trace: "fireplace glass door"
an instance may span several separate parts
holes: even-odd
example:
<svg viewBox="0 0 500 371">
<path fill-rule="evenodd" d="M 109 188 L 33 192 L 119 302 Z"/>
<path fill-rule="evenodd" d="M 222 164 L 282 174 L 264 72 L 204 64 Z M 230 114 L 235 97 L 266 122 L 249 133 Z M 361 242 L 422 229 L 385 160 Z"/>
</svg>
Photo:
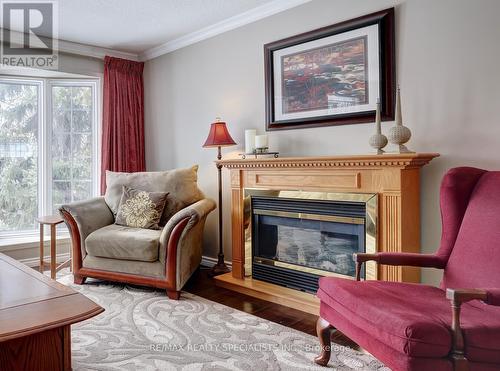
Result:
<svg viewBox="0 0 500 371">
<path fill-rule="evenodd" d="M 353 259 L 353 253 L 364 251 L 365 236 L 364 223 L 363 219 L 351 219 L 349 223 L 344 220 L 322 215 L 315 215 L 307 214 L 305 218 L 296 213 L 280 213 L 280 215 L 270 215 L 270 211 L 254 210 L 255 237 L 254 242 L 254 257 L 263 262 L 267 260 L 284 263 L 282 266 L 313 273 L 330 272 L 355 277 L 355 265 Z"/>
<path fill-rule="evenodd" d="M 245 224 L 251 232 L 248 241 L 251 245 L 251 270 L 253 278 L 295 289 L 311 292 L 317 291 L 319 278 L 323 276 L 339 276 L 347 278 L 355 278 L 355 264 L 353 260 L 353 253 L 366 252 L 367 246 L 374 246 L 376 228 L 374 221 L 373 212 L 376 208 L 376 195 L 360 194 L 342 194 L 318 192 L 261 190 L 247 190 L 245 205 Z M 364 268 L 360 273 L 364 277 Z"/>
</svg>

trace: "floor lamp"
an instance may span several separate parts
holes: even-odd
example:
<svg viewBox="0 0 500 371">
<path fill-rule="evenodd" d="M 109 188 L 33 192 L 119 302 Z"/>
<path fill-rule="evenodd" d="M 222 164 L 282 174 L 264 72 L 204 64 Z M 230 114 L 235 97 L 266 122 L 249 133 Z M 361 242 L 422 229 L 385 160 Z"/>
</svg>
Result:
<svg viewBox="0 0 500 371">
<path fill-rule="evenodd" d="M 222 160 L 221 147 L 226 146 L 231 146 L 236 144 L 228 132 L 225 122 L 222 122 L 220 118 L 216 118 L 216 122 L 212 123 L 210 127 L 210 131 L 206 140 L 203 146 L 205 148 L 217 147 L 218 151 L 217 159 Z M 222 206 L 222 165 L 217 162 L 218 178 L 218 199 L 219 247 L 218 259 L 217 264 L 212 267 L 210 274 L 213 276 L 229 272 L 230 270 L 224 262 L 223 237 Z"/>
</svg>

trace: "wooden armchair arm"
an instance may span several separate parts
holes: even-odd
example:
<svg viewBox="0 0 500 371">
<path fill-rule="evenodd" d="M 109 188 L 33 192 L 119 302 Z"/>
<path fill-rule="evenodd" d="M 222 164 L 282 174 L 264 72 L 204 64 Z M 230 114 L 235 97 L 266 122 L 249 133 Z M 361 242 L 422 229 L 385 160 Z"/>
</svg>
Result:
<svg viewBox="0 0 500 371">
<path fill-rule="evenodd" d="M 114 215 L 107 205 L 103 196 L 63 205 L 58 209 L 70 233 L 71 241 L 73 274 L 77 273 L 82 267 L 82 262 L 86 254 L 84 243 L 86 237 L 94 231 L 103 227 L 114 223 Z"/>
<path fill-rule="evenodd" d="M 466 302 L 473 300 L 478 300 L 487 301 L 488 297 L 488 291 L 481 289 L 447 289 L 446 293 L 446 297 L 453 302 L 455 302 L 459 305 Z"/>
<path fill-rule="evenodd" d="M 167 280 L 175 286 L 176 297 L 182 287 L 197 267 L 202 258 L 202 249 L 203 231 L 207 215 L 215 208 L 215 202 L 209 199 L 203 199 L 177 212 L 168 222 L 164 228 L 160 237 L 160 253 L 159 260 L 166 264 Z"/>
<path fill-rule="evenodd" d="M 452 322 L 451 327 L 453 340 L 452 345 L 451 356 L 455 365 L 455 369 L 460 370 L 465 369 L 467 362 L 464 351 L 464 340 L 462 331 L 460 325 L 460 313 L 462 304 L 472 300 L 480 300 L 484 301 L 488 300 L 488 293 L 486 290 L 476 289 L 447 289 L 446 296 L 451 302 L 452 314 Z"/>
<path fill-rule="evenodd" d="M 356 280 L 360 281 L 360 275 L 362 264 L 367 261 L 374 261 L 379 264 L 408 266 L 425 267 L 429 267 L 442 269 L 445 267 L 446 261 L 437 255 L 430 254 L 408 253 L 394 253 L 384 252 L 382 253 L 376 253 L 372 254 L 366 253 L 360 253 L 354 254 L 354 259 L 356 263 Z"/>
<path fill-rule="evenodd" d="M 168 246 L 170 236 L 173 231 L 176 225 L 180 223 L 180 221 L 186 218 L 190 218 L 190 225 L 194 225 L 200 220 L 207 216 L 210 212 L 216 208 L 216 205 L 214 201 L 210 199 L 202 199 L 188 206 L 174 214 L 164 227 L 161 234 L 160 239 L 160 245 L 164 248 Z"/>
<path fill-rule="evenodd" d="M 168 241 L 166 255 L 166 269 L 167 279 L 171 284 L 175 286 L 176 281 L 177 269 L 177 250 L 179 241 L 189 221 L 190 217 L 186 217 L 182 219 L 175 225 Z M 178 299 L 179 294 L 171 294 L 174 295 L 173 299 Z"/>
<path fill-rule="evenodd" d="M 486 289 L 488 298 L 485 301 L 487 304 L 496 306 L 500 306 L 500 288 L 488 288 L 490 289 Z"/>
<path fill-rule="evenodd" d="M 360 276 L 361 272 L 362 264 L 367 261 L 374 261 L 378 262 L 379 258 L 379 254 L 375 253 L 374 254 L 366 253 L 355 253 L 354 255 L 353 253 L 353 258 L 356 263 L 355 274 L 356 281 L 360 281 Z"/>
</svg>

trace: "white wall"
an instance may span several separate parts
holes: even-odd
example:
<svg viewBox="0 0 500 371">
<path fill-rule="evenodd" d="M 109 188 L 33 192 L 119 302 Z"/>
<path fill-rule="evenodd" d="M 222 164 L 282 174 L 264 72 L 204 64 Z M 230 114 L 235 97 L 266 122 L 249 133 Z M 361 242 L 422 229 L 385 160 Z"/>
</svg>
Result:
<svg viewBox="0 0 500 371">
<path fill-rule="evenodd" d="M 263 44 L 396 5 L 396 46 L 398 79 L 402 89 L 404 122 L 414 133 L 408 148 L 421 152 L 439 152 L 442 156 L 423 169 L 422 177 L 422 252 L 433 252 L 438 247 L 440 238 L 440 217 L 438 203 L 438 191 L 440 180 L 448 168 L 461 165 L 477 166 L 489 169 L 500 169 L 500 125 L 499 121 L 500 87 L 499 61 L 500 57 L 500 1 L 492 0 L 313 0 L 312 2 L 146 62 L 145 72 L 146 138 L 146 159 L 149 170 L 156 170 L 200 164 L 199 183 L 208 196 L 216 198 L 216 172 L 212 161 L 216 155 L 215 151 L 201 148 L 209 129 L 209 125 L 218 115 L 228 122 L 230 133 L 243 149 L 244 129 L 252 127 L 264 132 L 264 87 Z M 271 147 L 285 155 L 302 156 L 369 153 L 367 141 L 375 128 L 371 124 L 357 125 L 274 132 L 269 133 Z M 205 233 L 205 255 L 216 256 L 216 213 L 211 213 Z M 227 192 L 224 202 L 224 215 L 226 255 L 230 256 L 230 202 Z M 423 274 L 423 282 L 438 283 L 440 273 L 429 270 Z M 393 123 L 384 123 L 383 130 L 387 131 Z M 224 183 L 228 189 L 227 171 Z M 231 151 L 234 156 L 238 148 Z"/>
<path fill-rule="evenodd" d="M 58 69 L 40 69 L 25 67 L 15 67 L 3 65 L 0 65 L 0 75 L 37 77 L 50 78 L 70 78 L 93 77 L 97 77 L 99 78 L 103 76 L 104 66 L 103 60 L 91 57 L 59 52 L 58 59 L 59 57 Z"/>
<path fill-rule="evenodd" d="M 60 52 L 59 55 L 59 62 L 58 71 L 63 72 L 83 75 L 95 77 L 102 77 L 104 72 L 104 63 L 103 59 L 65 53 Z"/>
</svg>

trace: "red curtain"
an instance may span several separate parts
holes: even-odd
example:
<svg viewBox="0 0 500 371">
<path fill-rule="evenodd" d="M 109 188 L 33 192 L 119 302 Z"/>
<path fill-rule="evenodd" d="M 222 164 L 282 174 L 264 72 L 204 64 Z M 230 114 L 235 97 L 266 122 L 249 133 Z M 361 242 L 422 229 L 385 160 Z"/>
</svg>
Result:
<svg viewBox="0 0 500 371">
<path fill-rule="evenodd" d="M 105 170 L 129 172 L 145 171 L 144 128 L 144 113 L 143 62 L 137 62 L 106 56 L 104 62 L 103 107 L 102 140 L 101 175 L 101 191 L 103 195 L 106 188 Z"/>
</svg>

